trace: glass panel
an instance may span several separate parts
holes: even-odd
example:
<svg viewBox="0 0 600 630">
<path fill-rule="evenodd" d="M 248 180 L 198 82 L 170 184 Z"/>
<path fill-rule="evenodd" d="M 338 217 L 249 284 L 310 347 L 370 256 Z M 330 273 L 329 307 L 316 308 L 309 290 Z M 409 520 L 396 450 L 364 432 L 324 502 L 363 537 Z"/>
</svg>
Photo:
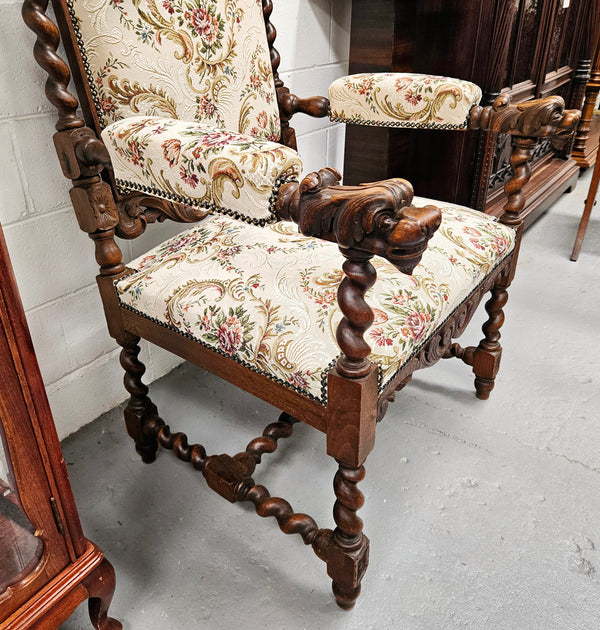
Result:
<svg viewBox="0 0 600 630">
<path fill-rule="evenodd" d="M 518 49 L 517 57 L 514 62 L 514 81 L 513 85 L 521 83 L 529 79 L 533 80 L 532 74 L 534 57 L 537 43 L 540 24 L 542 4 L 540 0 L 523 0 L 520 17 L 521 29 L 519 36 Z"/>
<path fill-rule="evenodd" d="M 575 65 L 576 60 L 571 58 L 571 53 L 573 45 L 573 40 L 577 25 L 577 9 L 580 3 L 576 0 L 571 0 L 570 2 L 567 26 L 564 32 L 564 38 L 562 48 L 560 54 L 560 60 L 558 64 L 558 67 L 570 66 L 571 64 Z"/>
<path fill-rule="evenodd" d="M 558 62 L 559 50 L 566 23 L 569 7 L 567 6 L 561 1 L 558 8 L 558 12 L 554 26 L 551 39 L 550 53 L 547 67 L 546 68 L 546 73 L 554 71 L 558 69 Z M 569 5 L 573 3 L 570 1 Z"/>
<path fill-rule="evenodd" d="M 4 592 L 8 587 L 20 581 L 33 571 L 40 561 L 43 551 L 43 541 L 34 535 L 34 528 L 22 508 L 20 500 L 11 481 L 11 474 L 5 451 L 0 440 L 0 594 Z M 2 429 L 0 425 L 0 437 L 4 438 Z"/>
</svg>

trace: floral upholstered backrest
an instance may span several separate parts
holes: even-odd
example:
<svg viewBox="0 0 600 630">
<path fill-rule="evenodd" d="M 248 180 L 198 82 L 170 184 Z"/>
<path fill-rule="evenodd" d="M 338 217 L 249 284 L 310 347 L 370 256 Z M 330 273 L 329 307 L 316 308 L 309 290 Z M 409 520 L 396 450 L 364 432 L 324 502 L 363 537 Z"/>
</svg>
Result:
<svg viewBox="0 0 600 630">
<path fill-rule="evenodd" d="M 190 121 L 207 122 L 229 130 L 275 140 L 280 136 L 279 115 L 261 0 L 67 0 L 68 5 L 98 117 L 102 128 L 118 120 L 134 115 L 165 116 Z"/>
</svg>

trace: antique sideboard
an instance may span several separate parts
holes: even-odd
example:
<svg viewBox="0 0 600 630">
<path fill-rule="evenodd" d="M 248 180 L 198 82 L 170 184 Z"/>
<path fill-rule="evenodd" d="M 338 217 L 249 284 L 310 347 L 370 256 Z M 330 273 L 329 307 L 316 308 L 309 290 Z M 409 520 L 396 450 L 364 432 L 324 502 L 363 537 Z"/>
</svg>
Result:
<svg viewBox="0 0 600 630">
<path fill-rule="evenodd" d="M 483 104 L 489 105 L 500 92 L 508 92 L 515 102 L 555 94 L 562 95 L 569 107 L 580 109 L 590 71 L 595 26 L 600 19 L 600 3 L 596 0 L 428 0 L 419 3 L 405 0 L 353 0 L 350 60 L 350 73 L 372 71 L 421 72 L 453 76 L 475 82 L 483 88 Z M 400 175 L 412 182 L 417 194 L 460 203 L 498 216 L 502 207 L 502 186 L 510 175 L 508 138 L 484 133 L 389 129 L 348 125 L 344 173 L 346 185 Z M 528 202 L 522 213 L 527 226 L 544 211 L 564 192 L 576 184 L 579 168 L 573 159 L 564 159 L 545 141 L 537 146 L 532 179 L 527 188 Z"/>
</svg>

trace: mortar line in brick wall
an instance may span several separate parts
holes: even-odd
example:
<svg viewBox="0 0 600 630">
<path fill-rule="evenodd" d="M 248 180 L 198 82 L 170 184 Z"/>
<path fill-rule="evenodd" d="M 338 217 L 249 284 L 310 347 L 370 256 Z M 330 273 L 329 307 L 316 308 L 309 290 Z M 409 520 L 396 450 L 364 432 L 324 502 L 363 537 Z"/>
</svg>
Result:
<svg viewBox="0 0 600 630">
<path fill-rule="evenodd" d="M 73 213 L 73 209 L 69 202 L 66 202 L 69 204 L 45 211 L 28 210 L 27 214 L 15 220 L 7 222 L 3 222 L 3 228 L 6 229 L 16 225 L 32 223 L 37 219 L 42 217 L 46 218 L 57 214 L 66 212 Z M 23 191 L 27 194 L 25 187 Z"/>
<path fill-rule="evenodd" d="M 299 140 L 303 138 L 307 138 L 319 134 L 326 133 L 335 128 L 344 125 L 344 123 L 332 123 L 328 125 L 317 129 L 302 133 L 297 135 L 297 139 Z"/>
<path fill-rule="evenodd" d="M 73 297 L 76 297 L 86 291 L 92 290 L 94 293 L 98 290 L 95 282 L 91 282 L 91 283 L 70 291 L 66 293 L 30 308 L 26 310 L 26 315 L 30 314 L 34 314 L 42 310 L 53 306 L 58 303 L 62 302 L 66 299 Z M 99 313 L 101 309 L 99 305 Z"/>
<path fill-rule="evenodd" d="M 117 360 L 120 353 L 120 346 L 99 355 L 90 361 L 74 369 L 56 380 L 49 383 L 45 383 L 45 387 L 49 396 L 63 387 L 77 379 L 82 378 L 88 372 L 99 366 L 105 365 L 112 360 Z M 123 393 L 123 400 L 126 396 L 126 392 Z"/>
<path fill-rule="evenodd" d="M 27 217 L 34 207 L 33 199 L 30 193 L 28 181 L 25 168 L 23 166 L 23 161 L 13 124 L 14 120 L 10 120 L 7 124 L 8 134 L 10 139 L 12 151 L 12 155 L 18 175 L 25 204 L 25 216 L 20 218 L 15 221 L 6 223 L 5 226 L 7 227 L 22 220 Z"/>
<path fill-rule="evenodd" d="M 315 64 L 292 69 L 279 70 L 279 74 L 284 78 L 293 77 L 297 73 L 308 70 L 313 70 L 328 69 L 335 66 L 344 65 L 348 66 L 349 62 L 349 59 L 342 59 L 344 60 L 335 61 L 319 64 Z M 288 80 L 285 81 L 287 84 Z"/>
<path fill-rule="evenodd" d="M 47 109 L 43 109 L 37 112 L 33 112 L 25 114 L 12 114 L 8 115 L 0 113 L 0 123 L 12 122 L 16 122 L 20 121 L 46 117 L 50 116 L 54 119 L 56 116 L 55 111 L 50 105 Z M 4 3 L 0 0 L 0 6 Z M 20 2 L 17 4 L 21 4 Z"/>
</svg>

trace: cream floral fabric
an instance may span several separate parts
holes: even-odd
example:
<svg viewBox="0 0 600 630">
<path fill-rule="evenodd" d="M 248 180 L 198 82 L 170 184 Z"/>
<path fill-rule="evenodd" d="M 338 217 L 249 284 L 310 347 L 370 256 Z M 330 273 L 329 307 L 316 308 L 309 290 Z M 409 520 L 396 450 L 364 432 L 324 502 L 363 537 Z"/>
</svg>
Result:
<svg viewBox="0 0 600 630">
<path fill-rule="evenodd" d="M 103 128 L 117 120 L 137 114 L 177 118 L 184 120 L 208 122 L 216 126 L 276 141 L 280 138 L 278 109 L 267 41 L 261 0 L 78 0 L 67 0 L 100 123 Z"/>
<path fill-rule="evenodd" d="M 334 333 L 341 316 L 335 297 L 341 279 L 343 258 L 335 244 L 299 235 L 295 224 L 279 222 L 260 229 L 228 218 L 208 215 L 203 221 L 129 264 L 135 271 L 115 284 L 122 305 L 187 336 L 318 401 L 326 402 L 326 372 L 340 353 Z M 379 364 L 381 389 L 514 246 L 515 231 L 480 213 L 456 206 L 444 207 L 442 224 L 412 276 L 404 275 L 384 259 L 374 257 L 378 280 L 366 296 L 376 318 L 366 337 L 372 348 L 371 360 Z M 416 205 L 424 205 L 431 200 L 416 199 Z"/>
<path fill-rule="evenodd" d="M 112 124 L 102 132 L 102 137 L 109 151 L 117 184 L 122 191 L 144 191 L 154 195 L 192 205 L 198 205 L 257 223 L 274 220 L 275 216 L 272 207 L 279 187 L 283 182 L 296 179 L 302 169 L 302 163 L 294 150 L 279 144 L 255 137 L 222 130 L 209 124 L 186 122 L 167 118 L 139 117 L 125 119 Z"/>
<path fill-rule="evenodd" d="M 329 89 L 331 120 L 366 125 L 420 128 L 465 129 L 468 125 L 468 116 L 471 108 L 479 103 L 482 93 L 478 86 L 469 82 L 451 78 L 431 75 L 402 73 L 365 73 L 343 77 L 333 82 Z"/>
</svg>

